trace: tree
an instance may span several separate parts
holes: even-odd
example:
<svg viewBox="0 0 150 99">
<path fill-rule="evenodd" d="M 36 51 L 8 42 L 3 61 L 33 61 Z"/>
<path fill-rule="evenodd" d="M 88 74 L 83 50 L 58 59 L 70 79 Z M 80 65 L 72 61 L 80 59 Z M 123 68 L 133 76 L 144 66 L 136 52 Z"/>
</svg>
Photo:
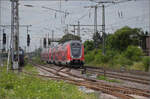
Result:
<svg viewBox="0 0 150 99">
<path fill-rule="evenodd" d="M 80 40 L 81 42 L 81 38 L 78 36 L 71 34 L 67 34 L 65 35 L 60 39 L 59 43 L 64 43 L 71 40 Z"/>
<path fill-rule="evenodd" d="M 128 47 L 123 53 L 123 54 L 126 58 L 131 60 L 134 61 L 140 61 L 142 57 L 140 57 L 144 55 L 144 54 L 141 49 L 141 48 L 136 47 L 138 46 L 128 46 Z"/>
<path fill-rule="evenodd" d="M 143 61 L 143 63 L 145 67 L 145 71 L 148 72 L 150 67 L 150 56 L 145 56 L 142 61 Z"/>
<path fill-rule="evenodd" d="M 127 26 L 124 27 L 118 30 L 113 34 L 109 35 L 107 39 L 107 48 L 116 49 L 114 50 L 122 51 L 126 50 L 126 48 L 130 45 L 132 45 L 139 46 L 141 37 L 143 35 L 143 31 L 141 29 L 137 28 L 131 28 Z"/>
<path fill-rule="evenodd" d="M 102 38 L 98 32 L 96 32 L 95 34 L 94 32 L 93 39 L 95 48 L 98 48 L 101 43 L 102 45 Z"/>
<path fill-rule="evenodd" d="M 84 42 L 85 55 L 88 51 L 92 51 L 94 48 L 94 43 L 95 42 L 91 41 L 88 40 Z"/>
</svg>

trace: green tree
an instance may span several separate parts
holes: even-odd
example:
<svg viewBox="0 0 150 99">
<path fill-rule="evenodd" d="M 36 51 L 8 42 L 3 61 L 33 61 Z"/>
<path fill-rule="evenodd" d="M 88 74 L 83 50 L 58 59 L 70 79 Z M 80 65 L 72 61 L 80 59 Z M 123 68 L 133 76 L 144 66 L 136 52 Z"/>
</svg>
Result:
<svg viewBox="0 0 150 99">
<path fill-rule="evenodd" d="M 67 34 L 65 35 L 60 39 L 59 43 L 65 43 L 66 41 L 75 40 L 80 40 L 82 39 L 78 36 L 71 34 Z"/>
<path fill-rule="evenodd" d="M 95 42 L 91 41 L 88 40 L 84 42 L 84 46 L 85 54 L 89 51 L 92 51 L 94 48 L 94 43 Z"/>
<path fill-rule="evenodd" d="M 126 58 L 131 60 L 134 61 L 140 61 L 142 57 L 140 57 L 144 55 L 140 47 L 139 49 L 137 46 L 128 46 L 127 50 L 123 52 L 123 54 Z"/>
<path fill-rule="evenodd" d="M 150 67 L 150 56 L 145 56 L 142 61 L 145 67 L 145 71 L 148 72 Z"/>
<path fill-rule="evenodd" d="M 106 45 L 107 43 L 107 48 L 116 49 L 114 50 L 122 51 L 126 50 L 126 48 L 130 45 L 134 45 L 138 46 L 140 43 L 141 36 L 143 35 L 143 31 L 141 29 L 137 28 L 131 28 L 126 26 L 116 31 L 114 34 L 110 34 L 107 38 Z"/>
<path fill-rule="evenodd" d="M 96 32 L 95 34 L 94 32 L 93 39 L 95 48 L 97 48 L 101 45 L 99 44 L 102 44 L 102 38 L 98 32 Z"/>
</svg>

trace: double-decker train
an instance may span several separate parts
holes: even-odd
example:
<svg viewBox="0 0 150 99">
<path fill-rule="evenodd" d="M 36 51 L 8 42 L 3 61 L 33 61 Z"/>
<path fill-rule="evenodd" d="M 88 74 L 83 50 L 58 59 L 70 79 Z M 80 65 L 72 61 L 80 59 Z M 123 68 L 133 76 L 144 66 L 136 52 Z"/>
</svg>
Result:
<svg viewBox="0 0 150 99">
<path fill-rule="evenodd" d="M 73 40 L 69 41 L 63 44 L 59 44 L 59 45 L 43 49 L 43 50 L 41 54 L 41 58 L 42 60 L 47 62 L 48 63 L 52 63 L 58 65 L 64 65 L 72 67 L 82 67 L 84 64 L 84 47 L 82 43 L 80 41 L 76 40 Z"/>
</svg>

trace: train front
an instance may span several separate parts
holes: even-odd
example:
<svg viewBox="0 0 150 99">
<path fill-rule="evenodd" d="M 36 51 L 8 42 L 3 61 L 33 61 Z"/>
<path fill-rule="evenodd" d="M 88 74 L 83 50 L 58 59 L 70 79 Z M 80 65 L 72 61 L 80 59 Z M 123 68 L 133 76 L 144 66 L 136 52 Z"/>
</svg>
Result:
<svg viewBox="0 0 150 99">
<path fill-rule="evenodd" d="M 70 43 L 71 55 L 71 59 L 72 57 L 70 64 L 73 66 L 80 67 L 84 65 L 84 48 L 81 42 L 79 41 L 73 41 Z"/>
</svg>

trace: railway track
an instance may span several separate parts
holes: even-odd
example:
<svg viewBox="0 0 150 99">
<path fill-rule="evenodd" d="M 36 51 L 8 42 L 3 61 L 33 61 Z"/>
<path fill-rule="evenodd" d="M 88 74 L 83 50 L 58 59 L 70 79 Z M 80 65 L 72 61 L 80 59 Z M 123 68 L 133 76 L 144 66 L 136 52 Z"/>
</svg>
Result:
<svg viewBox="0 0 150 99">
<path fill-rule="evenodd" d="M 132 75 L 127 75 L 123 73 L 119 73 L 113 72 L 105 71 L 105 75 L 104 73 L 104 71 L 93 70 L 91 69 L 87 69 L 87 72 L 91 73 L 95 73 L 99 75 L 104 75 L 107 77 L 119 79 L 129 81 L 138 83 L 148 85 L 150 85 L 150 79 L 146 78 L 139 77 L 135 77 Z"/>
<path fill-rule="evenodd" d="M 112 72 L 123 73 L 128 73 L 132 75 L 137 75 L 142 76 L 140 75 L 145 76 L 150 76 L 150 72 L 146 72 L 133 70 L 126 70 L 122 69 L 124 70 L 113 69 L 100 67 L 90 66 L 85 66 L 85 68 L 90 69 L 95 69 L 108 71 Z"/>
<path fill-rule="evenodd" d="M 123 99 L 132 99 L 135 97 L 129 96 L 132 94 L 146 97 L 150 97 L 149 91 L 145 90 L 143 90 L 132 88 L 134 89 L 130 88 L 117 86 L 105 83 L 99 80 L 86 78 L 85 77 L 73 74 L 69 71 L 71 71 L 71 69 L 65 71 L 61 71 L 65 68 L 63 66 L 61 69 L 57 69 L 47 66 L 48 65 L 43 66 L 38 64 L 32 63 L 32 64 L 38 68 L 39 68 L 47 72 L 54 74 L 57 77 L 45 76 L 51 78 L 58 80 L 64 80 L 70 83 L 81 86 L 84 86 L 88 88 L 101 91 L 101 92 L 109 94 Z M 44 78 L 44 75 L 43 76 Z"/>
<path fill-rule="evenodd" d="M 95 73 L 99 75 L 104 75 L 108 77 L 118 79 L 125 80 L 138 83 L 148 85 L 150 85 L 150 78 L 147 78 L 150 76 L 144 76 L 146 75 L 142 76 L 141 75 L 139 76 L 130 74 L 118 72 L 114 71 L 116 72 L 107 70 L 104 71 L 102 68 L 96 68 L 98 69 L 91 67 L 93 68 L 89 67 L 86 67 L 86 71 L 90 73 Z"/>
</svg>

